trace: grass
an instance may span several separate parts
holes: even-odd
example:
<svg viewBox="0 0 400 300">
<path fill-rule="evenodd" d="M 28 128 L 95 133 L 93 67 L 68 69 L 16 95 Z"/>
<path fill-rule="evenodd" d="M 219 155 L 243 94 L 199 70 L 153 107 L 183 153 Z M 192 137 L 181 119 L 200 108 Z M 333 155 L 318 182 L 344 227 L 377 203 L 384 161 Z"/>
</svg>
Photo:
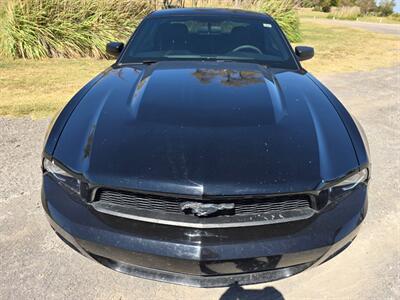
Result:
<svg viewBox="0 0 400 300">
<path fill-rule="evenodd" d="M 142 18 L 152 11 L 151 2 L 136 0 L 9 0 L 4 13 L 1 16 L 1 29 L 0 50 L 3 56 L 14 58 L 24 58 L 33 59 L 48 57 L 64 57 L 68 58 L 87 57 L 93 57 L 97 58 L 106 57 L 105 44 L 110 41 L 127 39 Z"/>
<path fill-rule="evenodd" d="M 400 64 L 400 39 L 395 36 L 374 33 L 356 29 L 351 29 L 344 27 L 330 27 L 327 25 L 321 25 L 303 20 L 301 24 L 301 29 L 303 36 L 303 41 L 299 44 L 309 45 L 315 48 L 315 56 L 312 60 L 303 62 L 303 66 L 309 71 L 316 74 L 361 71 L 366 71 L 382 67 L 388 67 L 396 64 Z"/>
<path fill-rule="evenodd" d="M 250 10 L 269 14 L 276 20 L 291 42 L 295 42 L 301 40 L 301 33 L 299 30 L 299 18 L 295 8 L 298 4 L 298 0 L 242 0 L 237 3 L 241 3 L 237 7 L 233 4 L 237 1 L 229 0 L 200 0 L 196 1 L 185 1 L 185 7 L 212 8 L 238 8 L 246 10 Z"/>
<path fill-rule="evenodd" d="M 319 11 L 315 11 L 311 8 L 301 8 L 297 10 L 298 14 L 301 19 L 306 18 L 328 18 L 329 13 Z"/>
<path fill-rule="evenodd" d="M 111 64 L 111 61 L 90 59 L 56 59 L 34 60 L 0 60 L 0 115 L 19 116 L 23 116 L 28 115 L 35 118 L 45 117 L 53 114 L 58 110 L 88 81 L 98 73 Z"/>
<path fill-rule="evenodd" d="M 292 0 L 261 0 L 260 3 L 260 11 L 268 14 L 272 16 L 278 23 L 287 36 L 288 40 L 292 42 L 296 42 L 301 40 L 301 33 L 299 27 L 299 17 L 294 9 L 296 1 Z"/>
<path fill-rule="evenodd" d="M 112 63 L 112 61 L 91 59 L 58 59 L 28 60 L 0 60 L 0 115 L 17 116 L 29 116 L 36 118 L 51 116 L 58 110 L 88 81 L 94 76 Z M 381 67 L 385 67 L 400 63 L 400 39 L 397 37 L 341 27 L 330 27 L 303 21 L 301 25 L 303 40 L 300 44 L 314 46 L 317 54 L 312 60 L 302 63 L 310 72 L 318 75 L 326 73 L 331 73 L 355 71 L 365 71 Z"/>
<path fill-rule="evenodd" d="M 358 6 L 355 6 L 351 7 L 332 7 L 330 12 L 328 16 L 328 18 L 336 19 L 349 20 L 357 20 L 358 18 L 361 14 L 361 10 Z"/>
<path fill-rule="evenodd" d="M 363 16 L 358 18 L 358 21 L 370 22 L 375 23 L 379 23 L 396 24 L 400 24 L 400 18 L 396 18 L 392 16 L 385 17 L 371 16 Z"/>
<path fill-rule="evenodd" d="M 369 22 L 377 23 L 398 24 L 400 24 L 400 18 L 392 16 L 385 17 L 371 16 L 361 16 L 355 19 L 358 21 Z M 325 19 L 329 18 L 329 13 L 322 12 L 318 11 L 313 11 L 312 9 L 308 8 L 302 8 L 298 10 L 298 14 L 301 20 L 306 20 L 312 18 L 312 19 L 316 18 L 317 19 Z"/>
<path fill-rule="evenodd" d="M 86 57 L 103 58 L 107 57 L 105 46 L 107 42 L 117 40 L 126 40 L 144 16 L 151 12 L 154 8 L 153 1 L 129 0 L 8 0 L 6 8 L 0 17 L 0 55 L 12 58 L 19 58 L 36 59 L 49 57 L 74 58 Z M 290 41 L 300 41 L 299 22 L 298 17 L 294 9 L 296 3 L 295 0 L 259 0 L 260 5 L 257 9 L 271 14 L 280 25 Z"/>
</svg>

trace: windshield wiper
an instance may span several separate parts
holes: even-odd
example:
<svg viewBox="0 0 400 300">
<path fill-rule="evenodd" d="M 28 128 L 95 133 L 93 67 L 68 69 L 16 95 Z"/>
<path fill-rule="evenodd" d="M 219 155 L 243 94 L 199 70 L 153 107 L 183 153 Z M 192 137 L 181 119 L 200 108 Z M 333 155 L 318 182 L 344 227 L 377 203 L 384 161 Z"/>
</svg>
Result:
<svg viewBox="0 0 400 300">
<path fill-rule="evenodd" d="M 136 61 L 124 63 L 120 63 L 117 65 L 121 66 L 132 65 L 142 64 L 149 65 L 159 62 L 158 60 L 152 60 L 148 59 L 150 60 Z"/>
<path fill-rule="evenodd" d="M 150 65 L 158 62 L 160 61 L 154 60 L 144 60 L 140 62 L 143 64 L 145 64 Z"/>
</svg>

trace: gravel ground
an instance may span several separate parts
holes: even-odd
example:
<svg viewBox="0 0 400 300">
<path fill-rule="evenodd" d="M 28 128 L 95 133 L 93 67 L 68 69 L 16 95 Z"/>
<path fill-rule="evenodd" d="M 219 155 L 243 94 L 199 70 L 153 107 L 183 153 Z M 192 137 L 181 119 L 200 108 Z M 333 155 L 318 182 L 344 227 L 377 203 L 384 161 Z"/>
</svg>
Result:
<svg viewBox="0 0 400 300">
<path fill-rule="evenodd" d="M 321 78 L 327 84 L 363 125 L 369 139 L 373 165 L 373 180 L 370 186 L 369 213 L 357 239 L 345 252 L 323 265 L 287 279 L 271 283 L 231 289 L 201 289 L 178 286 L 135 278 L 112 271 L 75 253 L 56 237 L 47 222 L 40 204 L 40 155 L 44 136 L 49 120 L 40 120 L 0 118 L 0 271 L 0 299 L 87 299 L 204 299 L 392 299 L 400 299 L 400 264 L 399 246 L 400 234 L 399 196 L 400 104 L 400 66 L 366 73 L 353 73 Z"/>
</svg>

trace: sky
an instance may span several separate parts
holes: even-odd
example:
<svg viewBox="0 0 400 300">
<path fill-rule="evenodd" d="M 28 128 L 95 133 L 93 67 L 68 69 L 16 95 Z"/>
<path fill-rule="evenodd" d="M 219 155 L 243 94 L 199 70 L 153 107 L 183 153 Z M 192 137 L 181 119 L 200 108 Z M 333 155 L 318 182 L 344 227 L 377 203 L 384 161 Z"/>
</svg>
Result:
<svg viewBox="0 0 400 300">
<path fill-rule="evenodd" d="M 400 0 L 395 0 L 395 3 L 396 5 L 394 9 L 394 12 L 400 13 Z M 381 1 L 382 0 L 376 0 L 376 2 L 378 5 Z"/>
</svg>

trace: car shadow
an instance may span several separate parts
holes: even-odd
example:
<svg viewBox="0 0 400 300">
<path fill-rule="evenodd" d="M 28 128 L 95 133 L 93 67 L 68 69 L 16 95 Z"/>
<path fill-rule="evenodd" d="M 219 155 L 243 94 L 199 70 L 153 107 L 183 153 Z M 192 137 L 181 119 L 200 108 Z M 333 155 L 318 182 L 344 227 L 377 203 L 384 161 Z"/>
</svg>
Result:
<svg viewBox="0 0 400 300">
<path fill-rule="evenodd" d="M 244 289 L 241 285 L 235 284 L 230 286 L 228 290 L 221 296 L 219 300 L 284 300 L 283 296 L 278 290 L 273 287 L 269 286 L 262 289 Z"/>
</svg>

